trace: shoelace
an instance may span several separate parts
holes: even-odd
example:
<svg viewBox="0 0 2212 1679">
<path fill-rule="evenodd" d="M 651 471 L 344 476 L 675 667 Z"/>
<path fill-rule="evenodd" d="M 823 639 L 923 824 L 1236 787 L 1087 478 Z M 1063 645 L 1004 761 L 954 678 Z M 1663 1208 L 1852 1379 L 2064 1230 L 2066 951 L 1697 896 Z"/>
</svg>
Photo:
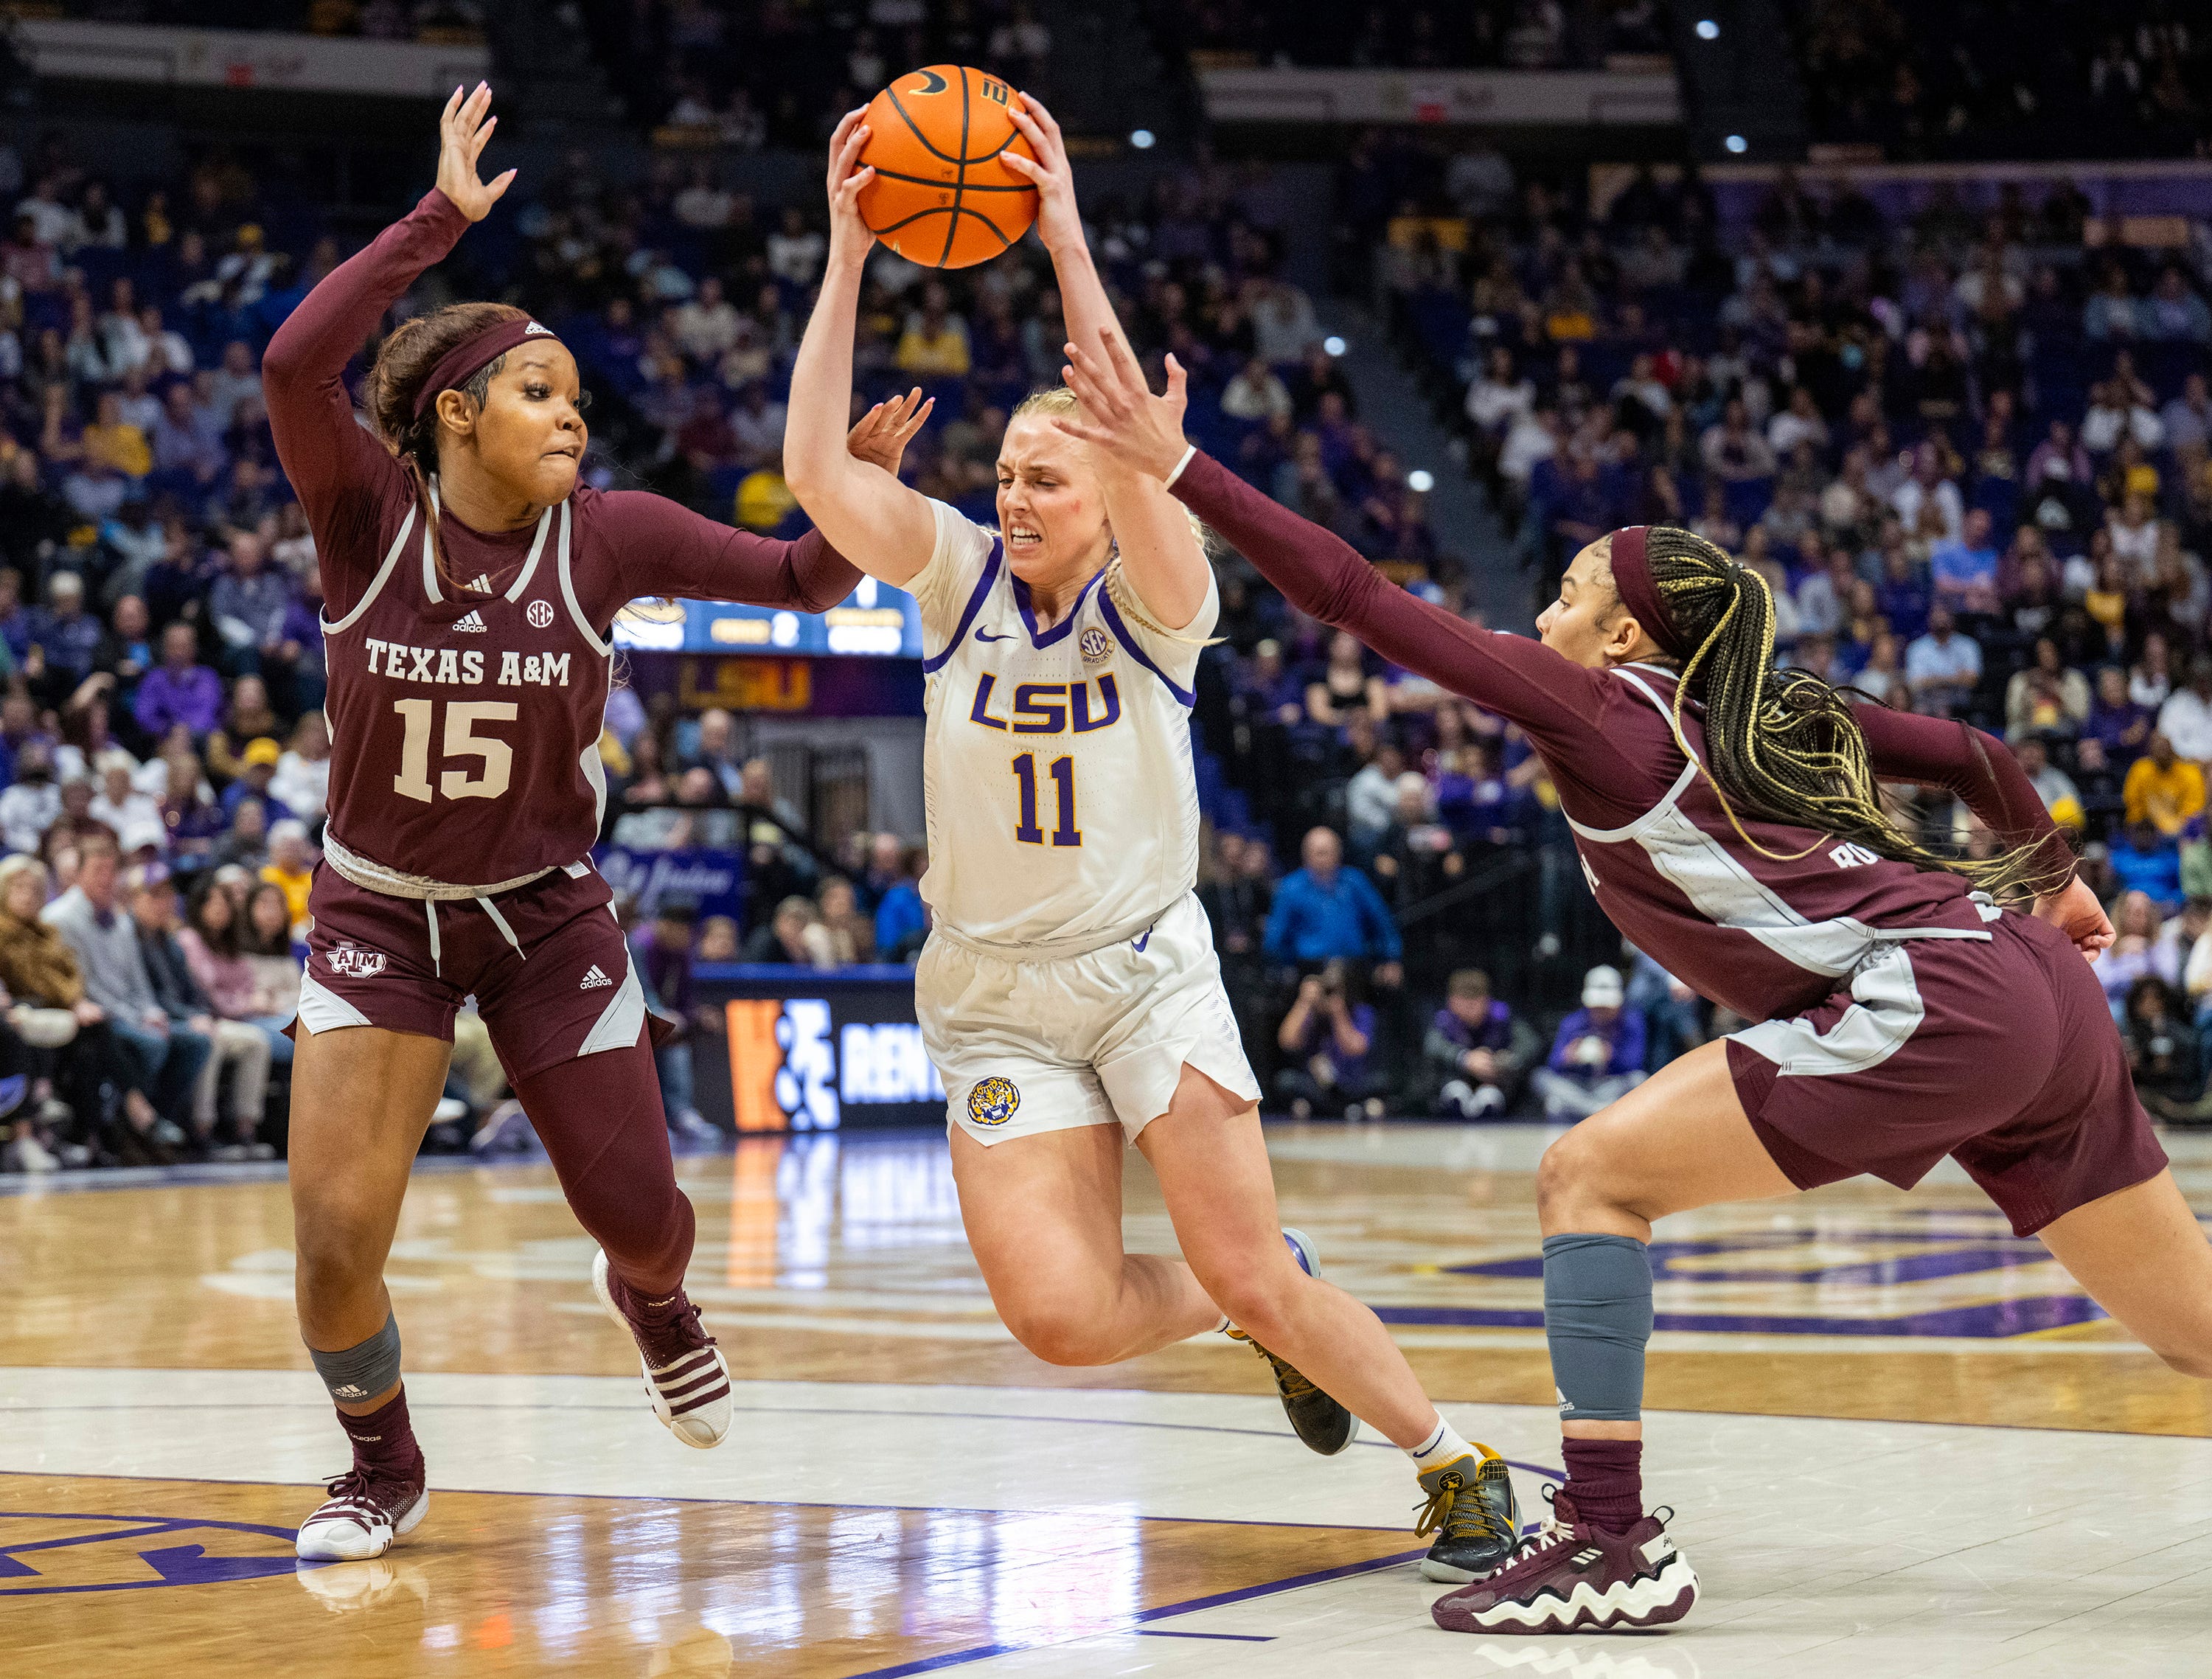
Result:
<svg viewBox="0 0 2212 1679">
<path fill-rule="evenodd" d="M 653 1369 L 661 1370 L 705 1347 L 717 1344 L 714 1338 L 703 1333 L 701 1309 L 685 1296 L 683 1306 L 665 1323 L 648 1319 L 631 1318 L 632 1327 L 638 1331 Z"/>
<path fill-rule="evenodd" d="M 1455 1471 L 1444 1475 L 1418 1511 L 1414 1532 L 1417 1538 L 1443 1529 L 1447 1537 L 1501 1540 L 1510 1547 L 1517 1537 L 1473 1485 Z"/>
<path fill-rule="evenodd" d="M 1294 1366 L 1255 1341 L 1249 1342 L 1273 1366 L 1283 1397 L 1287 1400 L 1297 1400 L 1318 1391 L 1317 1386 Z"/>
<path fill-rule="evenodd" d="M 370 1475 L 357 1467 L 325 1481 L 327 1501 L 315 1514 L 315 1519 L 331 1519 L 342 1516 L 366 1530 L 376 1520 L 391 1521 L 391 1514 L 372 1493 Z"/>
</svg>

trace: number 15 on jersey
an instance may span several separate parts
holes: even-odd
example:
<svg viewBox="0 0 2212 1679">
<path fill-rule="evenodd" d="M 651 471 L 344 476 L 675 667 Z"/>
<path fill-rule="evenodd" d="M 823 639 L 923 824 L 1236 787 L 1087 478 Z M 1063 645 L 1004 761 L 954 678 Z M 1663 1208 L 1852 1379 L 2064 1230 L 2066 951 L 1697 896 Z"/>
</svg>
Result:
<svg viewBox="0 0 2212 1679">
<path fill-rule="evenodd" d="M 1068 755 L 1052 759 L 1046 771 L 1054 788 L 1057 820 L 1049 842 L 1054 847 L 1079 847 L 1083 839 L 1078 827 L 1074 759 Z M 1044 844 L 1048 836 L 1039 825 L 1038 782 L 1035 753 L 1024 753 L 1012 758 L 1012 768 L 1018 788 L 1019 815 L 1014 836 L 1018 842 L 1029 844 Z"/>
</svg>

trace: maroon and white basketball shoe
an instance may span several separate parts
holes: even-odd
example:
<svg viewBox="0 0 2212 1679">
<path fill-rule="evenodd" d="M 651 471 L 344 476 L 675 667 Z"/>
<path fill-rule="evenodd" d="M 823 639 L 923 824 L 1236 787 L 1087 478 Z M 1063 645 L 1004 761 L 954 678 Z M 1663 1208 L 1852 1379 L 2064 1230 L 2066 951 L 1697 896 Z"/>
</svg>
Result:
<svg viewBox="0 0 2212 1679">
<path fill-rule="evenodd" d="M 732 1422 L 732 1391 L 730 1371 L 714 1339 L 703 1333 L 699 1311 L 679 1289 L 667 1302 L 641 1301 L 613 1272 L 603 1250 L 595 1255 L 592 1274 L 593 1290 L 606 1312 L 631 1335 L 640 1351 L 643 1378 L 655 1414 L 681 1443 L 701 1450 L 717 1446 L 727 1433 Z"/>
<path fill-rule="evenodd" d="M 410 1480 L 360 1465 L 325 1483 L 328 1498 L 299 1528 L 295 1548 L 300 1559 L 326 1561 L 356 1561 L 380 1556 L 421 1523 L 427 1512 L 428 1497 L 419 1463 Z"/>
<path fill-rule="evenodd" d="M 1625 1532 L 1609 1532 L 1580 1520 L 1570 1495 L 1562 1489 L 1552 1496 L 1553 1518 L 1499 1570 L 1434 1602 L 1431 1618 L 1445 1630 L 1495 1633 L 1562 1633 L 1573 1632 L 1646 1630 L 1678 1622 L 1687 1614 L 1697 1597 L 1698 1579 L 1685 1557 L 1665 1536 L 1665 1517 L 1646 1514 Z"/>
</svg>

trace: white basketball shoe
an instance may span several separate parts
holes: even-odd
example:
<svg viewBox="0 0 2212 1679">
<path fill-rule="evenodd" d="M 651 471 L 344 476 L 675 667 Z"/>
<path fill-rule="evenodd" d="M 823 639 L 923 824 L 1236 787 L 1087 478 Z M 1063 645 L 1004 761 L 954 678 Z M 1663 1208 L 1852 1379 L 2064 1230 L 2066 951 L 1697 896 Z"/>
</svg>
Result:
<svg viewBox="0 0 2212 1679">
<path fill-rule="evenodd" d="M 642 1378 L 655 1414 L 679 1441 L 696 1449 L 708 1449 L 719 1445 L 729 1432 L 733 1409 L 730 1370 L 714 1340 L 702 1330 L 698 1308 L 679 1290 L 666 1302 L 643 1302 L 613 1273 L 603 1250 L 595 1255 L 592 1271 L 593 1291 L 608 1315 L 628 1331 L 640 1351 Z"/>
<path fill-rule="evenodd" d="M 428 1512 L 427 1488 L 420 1480 L 398 1481 L 358 1466 L 326 1483 L 327 1499 L 299 1528 L 295 1552 L 302 1560 L 356 1561 L 380 1556 L 419 1524 Z"/>
</svg>

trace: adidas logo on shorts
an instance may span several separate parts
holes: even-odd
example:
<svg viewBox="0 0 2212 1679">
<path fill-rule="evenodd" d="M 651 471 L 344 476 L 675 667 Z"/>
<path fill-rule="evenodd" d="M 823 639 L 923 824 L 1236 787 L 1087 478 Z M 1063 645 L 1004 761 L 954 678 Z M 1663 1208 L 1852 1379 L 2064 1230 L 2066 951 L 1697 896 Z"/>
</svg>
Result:
<svg viewBox="0 0 2212 1679">
<path fill-rule="evenodd" d="M 614 983 L 598 964 L 593 964 L 580 982 L 579 989 L 590 989 L 611 986 Z"/>
<path fill-rule="evenodd" d="M 472 610 L 455 623 L 453 626 L 455 631 L 464 633 L 488 633 L 488 627 L 478 611 Z"/>
</svg>

